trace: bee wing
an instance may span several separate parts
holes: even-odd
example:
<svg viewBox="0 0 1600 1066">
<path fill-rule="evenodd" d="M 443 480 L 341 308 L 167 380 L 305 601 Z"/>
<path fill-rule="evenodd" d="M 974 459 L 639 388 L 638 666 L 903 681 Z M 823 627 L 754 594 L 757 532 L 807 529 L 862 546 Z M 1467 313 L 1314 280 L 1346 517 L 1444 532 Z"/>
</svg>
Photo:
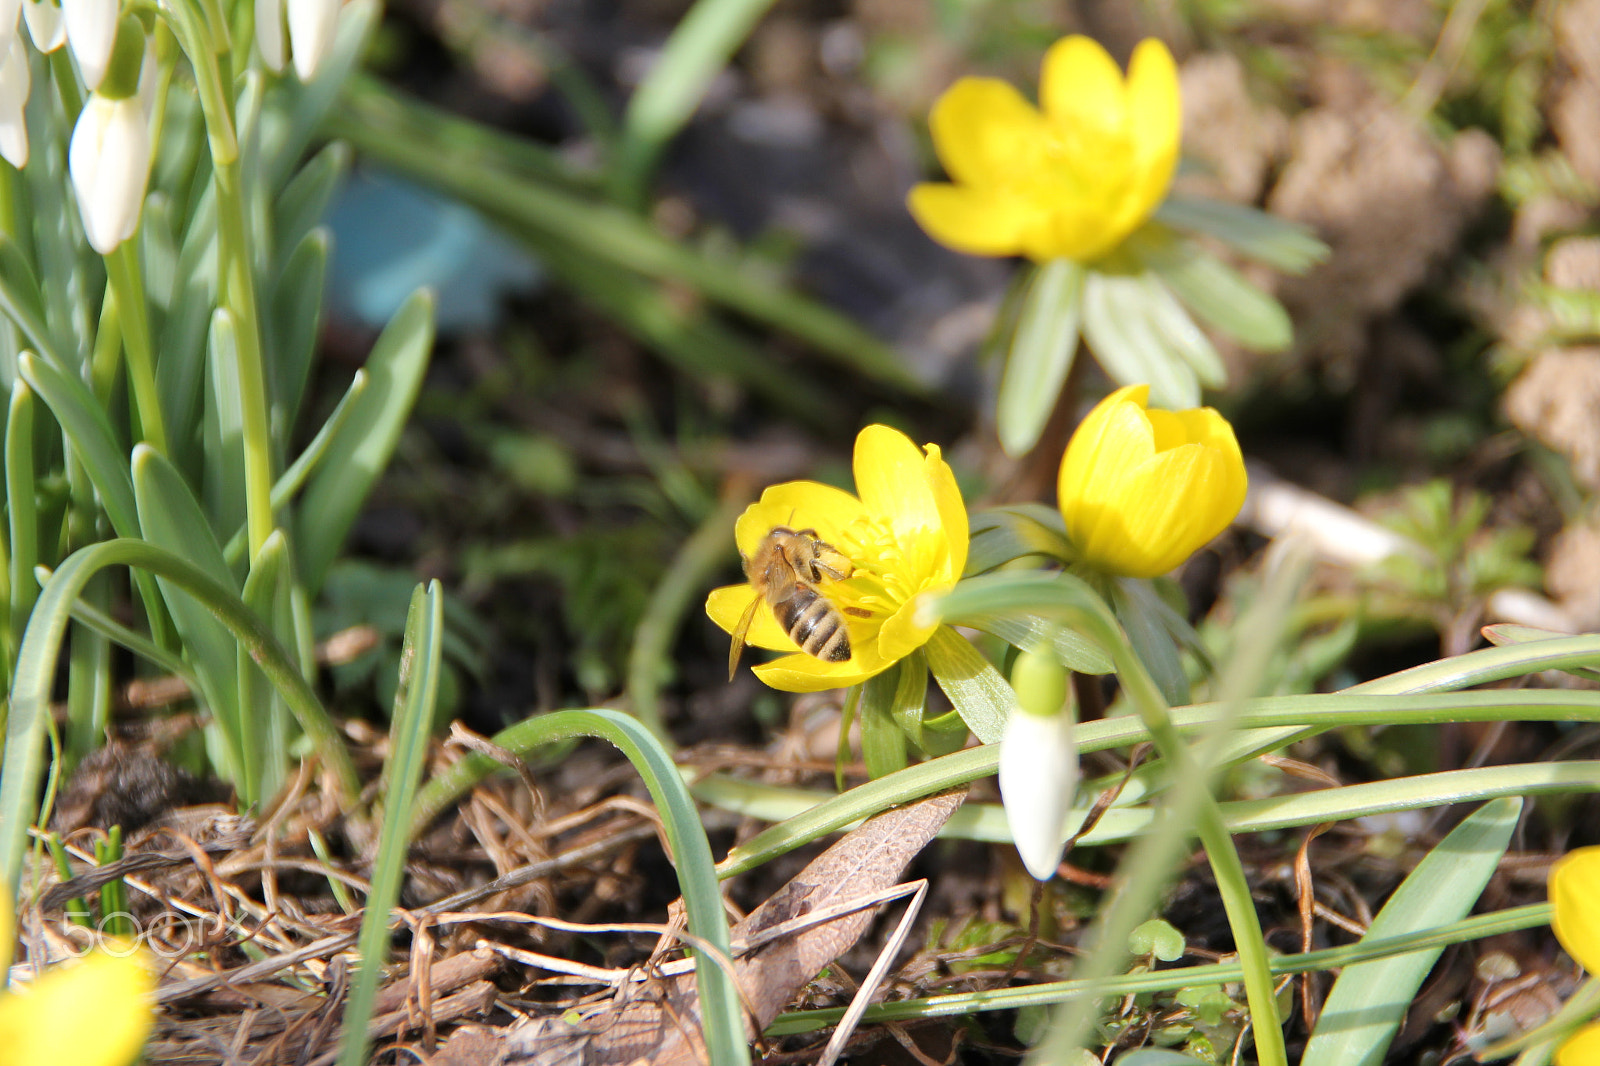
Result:
<svg viewBox="0 0 1600 1066">
<path fill-rule="evenodd" d="M 732 632 L 729 656 L 729 682 L 735 677 L 741 656 L 746 643 L 746 636 L 761 602 L 761 596 L 752 596 L 750 604 L 744 611 Z"/>
</svg>

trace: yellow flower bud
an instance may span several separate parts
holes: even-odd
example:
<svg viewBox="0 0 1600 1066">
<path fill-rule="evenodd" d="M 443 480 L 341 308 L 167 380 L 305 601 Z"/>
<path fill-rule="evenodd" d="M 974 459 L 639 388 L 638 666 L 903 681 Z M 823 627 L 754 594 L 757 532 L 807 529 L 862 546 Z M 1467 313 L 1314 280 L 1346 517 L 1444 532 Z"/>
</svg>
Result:
<svg viewBox="0 0 1600 1066">
<path fill-rule="evenodd" d="M 1211 407 L 1175 412 L 1147 408 L 1149 385 L 1120 388 L 1095 407 L 1077 429 L 1064 454 L 1058 478 L 1058 496 L 1067 534 L 1085 565 L 1119 576 L 1148 578 L 1167 573 L 1226 528 L 1243 505 L 1248 480 L 1232 426 Z"/>
<path fill-rule="evenodd" d="M 1040 262 L 1061 258 L 1090 262 L 1110 252 L 1145 221 L 1166 196 L 1177 163 L 1181 129 L 1181 106 L 1176 68 L 1170 52 L 1158 39 L 1146 39 L 1135 49 L 1126 79 L 1102 46 L 1086 36 L 1069 36 L 1053 44 L 1044 59 L 1038 109 L 1007 83 L 993 78 L 963 78 L 939 98 L 929 118 L 935 149 L 953 183 L 922 183 L 911 191 L 907 206 L 922 227 L 936 240 L 956 250 L 977 255 L 1023 255 Z"/>
</svg>

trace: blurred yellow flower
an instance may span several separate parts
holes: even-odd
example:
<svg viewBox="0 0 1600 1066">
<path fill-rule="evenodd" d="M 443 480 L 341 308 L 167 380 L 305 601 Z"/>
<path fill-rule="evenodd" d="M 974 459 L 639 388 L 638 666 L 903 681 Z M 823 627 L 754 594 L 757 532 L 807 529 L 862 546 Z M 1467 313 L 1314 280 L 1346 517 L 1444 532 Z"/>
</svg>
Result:
<svg viewBox="0 0 1600 1066">
<path fill-rule="evenodd" d="M 1600 976 L 1600 847 L 1584 847 L 1569 853 L 1552 867 L 1549 877 L 1549 897 L 1553 907 L 1552 928 L 1563 947 L 1592 976 Z M 1595 1066 L 1600 1063 L 1600 1024 L 1591 1024 L 1570 1037 L 1556 1053 L 1557 1066 Z"/>
<path fill-rule="evenodd" d="M 907 204 L 919 224 L 936 240 L 956 250 L 974 255 L 1023 255 L 1040 262 L 1061 258 L 1090 262 L 1111 251 L 1146 220 L 1166 196 L 1177 162 L 1182 125 L 1177 67 L 1161 41 L 1147 38 L 1135 48 L 1126 79 L 1103 47 L 1088 37 L 1070 36 L 1055 42 L 1044 59 L 1038 109 L 1006 82 L 990 78 L 962 78 L 938 99 L 929 118 L 936 153 L 953 183 L 922 183 L 912 189 Z"/>
<path fill-rule="evenodd" d="M 38 979 L 0 995 L 0 1056 L 7 1066 L 126 1066 L 138 1057 L 152 1026 L 155 979 L 143 952 L 124 944 L 129 954 L 119 957 L 98 949 L 80 961 L 54 967 Z M 13 936 L 13 913 L 9 895 L 0 890 L 0 944 L 8 958 Z"/>
<path fill-rule="evenodd" d="M 1149 385 L 1124 386 L 1099 403 L 1076 430 L 1063 457 L 1058 478 L 1058 496 L 1067 534 L 1084 564 L 1115 575 L 1146 578 L 1169 572 L 1223 530 L 1239 512 L 1248 484 L 1240 450 L 1230 424 L 1210 407 L 1176 412 L 1147 408 Z"/>
<path fill-rule="evenodd" d="M 849 687 L 879 673 L 927 643 L 938 625 L 919 625 L 913 616 L 919 594 L 945 591 L 954 586 L 966 565 L 969 537 L 967 513 L 952 472 L 935 444 L 920 450 L 904 433 L 879 424 L 863 428 L 855 443 L 853 467 L 858 496 L 814 481 L 793 481 L 770 487 L 738 519 L 734 535 L 741 554 L 750 557 L 773 528 L 809 529 L 848 559 L 853 570 L 841 580 L 825 580 L 816 587 L 845 619 L 852 654 L 843 662 L 829 662 L 800 651 L 763 600 L 746 637 L 752 646 L 793 653 L 753 669 L 762 681 L 777 689 L 800 692 Z M 744 583 L 713 589 L 705 603 L 708 616 L 730 634 L 757 594 L 752 584 Z"/>
</svg>

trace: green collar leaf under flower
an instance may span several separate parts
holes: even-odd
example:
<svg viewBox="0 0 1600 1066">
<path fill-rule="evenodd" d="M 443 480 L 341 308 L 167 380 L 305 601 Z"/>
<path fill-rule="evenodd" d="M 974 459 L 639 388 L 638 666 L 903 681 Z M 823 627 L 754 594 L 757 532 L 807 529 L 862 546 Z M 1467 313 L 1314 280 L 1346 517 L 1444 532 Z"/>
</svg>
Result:
<svg viewBox="0 0 1600 1066">
<path fill-rule="evenodd" d="M 1058 495 L 1066 530 L 1082 564 L 1115 575 L 1146 578 L 1169 572 L 1227 527 L 1242 507 L 1247 487 L 1246 471 L 1232 427 L 1211 407 L 1175 412 L 1147 408 L 1149 386 L 1133 385 L 1116 390 L 1089 413 L 1068 444 L 1059 472 Z"/>
<path fill-rule="evenodd" d="M 845 580 L 825 582 L 817 588 L 845 617 L 853 655 L 845 662 L 827 662 L 799 651 L 765 603 L 760 605 L 747 636 L 750 645 L 793 653 L 753 669 L 760 679 L 774 688 L 797 692 L 849 687 L 879 673 L 925 644 L 937 627 L 915 621 L 915 600 L 923 592 L 942 592 L 954 586 L 966 564 L 969 534 L 966 510 L 952 472 L 935 444 L 920 450 L 903 432 L 873 424 L 857 435 L 853 466 L 858 495 L 812 481 L 795 481 L 770 487 L 737 520 L 735 534 L 740 553 L 750 557 L 773 527 L 808 528 L 851 560 L 853 571 Z M 709 617 L 730 634 L 757 593 L 749 583 L 713 589 L 705 605 Z"/>
<path fill-rule="evenodd" d="M 1105 49 L 1091 38 L 1074 35 L 1055 42 L 1044 59 L 1038 109 L 1006 82 L 989 78 L 963 78 L 939 98 L 929 118 L 936 151 L 953 183 L 921 183 L 911 191 L 907 206 L 930 236 L 953 249 L 975 255 L 1023 255 L 1040 262 L 1061 258 L 1090 262 L 1113 250 L 1154 212 L 1166 195 L 1176 167 L 1181 133 L 1181 107 L 1176 67 L 1169 51 L 1158 39 L 1145 39 L 1134 51 L 1126 80 Z"/>
</svg>

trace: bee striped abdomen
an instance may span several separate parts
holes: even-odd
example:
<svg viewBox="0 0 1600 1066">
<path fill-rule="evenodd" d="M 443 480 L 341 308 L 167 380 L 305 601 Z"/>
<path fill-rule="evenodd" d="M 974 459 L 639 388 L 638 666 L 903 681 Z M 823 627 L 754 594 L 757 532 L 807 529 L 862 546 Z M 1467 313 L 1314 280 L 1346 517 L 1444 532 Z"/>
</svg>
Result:
<svg viewBox="0 0 1600 1066">
<path fill-rule="evenodd" d="M 778 620 L 788 634 L 804 652 L 824 661 L 833 662 L 847 661 L 851 656 L 851 649 L 846 629 L 836 608 L 818 592 L 806 586 L 799 586 L 789 598 L 773 606 Z"/>
</svg>

